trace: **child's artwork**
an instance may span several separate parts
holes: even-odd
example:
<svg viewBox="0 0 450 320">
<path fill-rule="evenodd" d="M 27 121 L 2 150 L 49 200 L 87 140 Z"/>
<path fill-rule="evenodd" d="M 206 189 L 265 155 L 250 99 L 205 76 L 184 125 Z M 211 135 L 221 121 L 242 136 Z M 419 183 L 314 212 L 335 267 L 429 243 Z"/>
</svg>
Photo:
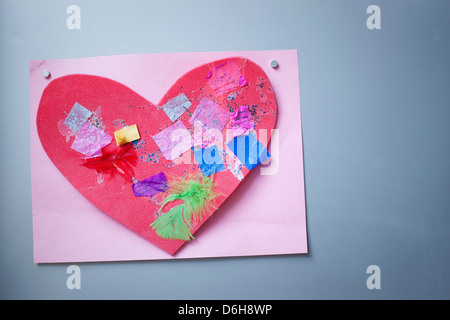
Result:
<svg viewBox="0 0 450 320">
<path fill-rule="evenodd" d="M 165 92 L 161 92 L 159 101 L 151 101 L 116 79 L 88 73 L 71 73 L 57 77 L 49 70 L 51 77 L 40 96 L 35 121 L 37 134 L 43 149 L 53 165 L 68 182 L 90 203 L 115 220 L 147 241 L 148 246 L 155 246 L 174 257 L 181 248 L 196 243 L 204 234 L 197 232 L 241 188 L 249 188 L 253 184 L 267 183 L 262 175 L 254 174 L 258 167 L 272 162 L 271 135 L 278 130 L 277 116 L 283 106 L 277 104 L 276 93 L 268 75 L 259 65 L 244 55 L 231 55 L 224 58 L 208 61 L 186 71 Z M 155 81 L 165 76 L 160 69 L 160 74 L 148 75 Z M 304 229 L 304 201 L 299 216 Z M 35 233 L 39 233 L 39 224 L 35 222 Z M 303 186 L 298 196 L 304 199 Z M 278 201 L 286 201 L 280 193 Z M 251 185 L 246 181 L 253 174 Z M 32 64 L 35 69 L 45 65 Z M 35 237 L 35 252 L 39 240 Z M 306 249 L 306 238 L 301 246 Z M 297 134 L 301 134 L 299 121 Z M 306 230 L 298 231 L 306 236 Z M 297 160 L 302 163 L 301 153 Z M 258 198 L 247 200 L 258 202 Z M 303 175 L 299 182 L 303 185 Z M 241 243 L 245 245 L 245 237 Z"/>
</svg>

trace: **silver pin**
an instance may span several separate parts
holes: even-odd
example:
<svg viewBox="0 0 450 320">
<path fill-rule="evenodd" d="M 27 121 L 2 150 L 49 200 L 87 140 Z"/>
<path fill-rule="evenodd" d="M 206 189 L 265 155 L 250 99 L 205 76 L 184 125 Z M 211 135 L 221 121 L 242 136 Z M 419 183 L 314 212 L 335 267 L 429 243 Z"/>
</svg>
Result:
<svg viewBox="0 0 450 320">
<path fill-rule="evenodd" d="M 279 65 L 277 61 L 275 60 L 274 59 L 271 63 L 271 67 L 273 68 L 277 68 Z"/>
<path fill-rule="evenodd" d="M 49 71 L 45 69 L 42 73 L 43 77 L 48 78 L 50 76 L 50 72 Z"/>
</svg>

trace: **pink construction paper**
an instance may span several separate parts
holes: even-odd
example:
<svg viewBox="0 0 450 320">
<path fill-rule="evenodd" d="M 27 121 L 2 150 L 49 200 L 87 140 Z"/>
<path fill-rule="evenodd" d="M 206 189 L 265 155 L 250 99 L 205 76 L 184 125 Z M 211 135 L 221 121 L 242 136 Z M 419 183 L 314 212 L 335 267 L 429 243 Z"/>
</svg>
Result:
<svg viewBox="0 0 450 320">
<path fill-rule="evenodd" d="M 298 52 L 294 50 L 277 51 L 221 52 L 124 55 L 74 59 L 30 61 L 31 159 L 34 263 L 67 263 L 101 261 L 145 260 L 288 254 L 308 253 L 305 205 L 298 65 Z M 82 196 L 60 173 L 45 153 L 38 138 L 36 126 L 36 113 L 43 90 L 52 79 L 71 74 L 91 74 L 106 77 L 122 83 L 150 101 L 159 101 L 163 95 L 177 79 L 190 70 L 207 62 L 241 55 L 260 65 L 268 75 L 276 95 L 279 113 L 276 128 L 278 134 L 272 137 L 272 146 L 278 140 L 277 147 L 268 148 L 272 155 L 271 163 L 256 168 L 236 191 L 200 229 L 196 238 L 181 248 L 175 256 L 171 256 L 103 213 Z M 269 65 L 273 59 L 280 63 L 276 70 Z M 41 73 L 45 69 L 50 72 L 51 78 L 44 78 Z"/>
</svg>

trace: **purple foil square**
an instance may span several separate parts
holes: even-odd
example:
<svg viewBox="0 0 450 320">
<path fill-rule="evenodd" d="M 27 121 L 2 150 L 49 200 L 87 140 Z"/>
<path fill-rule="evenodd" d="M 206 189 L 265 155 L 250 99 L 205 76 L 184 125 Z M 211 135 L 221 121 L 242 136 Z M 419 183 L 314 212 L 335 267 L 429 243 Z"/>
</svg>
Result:
<svg viewBox="0 0 450 320">
<path fill-rule="evenodd" d="M 133 192 L 136 197 L 150 197 L 156 194 L 164 191 L 169 188 L 166 176 L 163 172 L 154 175 L 150 177 L 140 181 L 132 185 Z"/>
</svg>

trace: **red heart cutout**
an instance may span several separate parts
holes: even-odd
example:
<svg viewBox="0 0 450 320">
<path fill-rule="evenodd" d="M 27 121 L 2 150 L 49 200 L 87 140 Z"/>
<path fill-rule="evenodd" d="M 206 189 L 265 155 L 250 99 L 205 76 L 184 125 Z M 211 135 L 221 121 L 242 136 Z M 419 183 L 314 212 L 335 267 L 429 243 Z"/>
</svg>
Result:
<svg viewBox="0 0 450 320">
<path fill-rule="evenodd" d="M 166 159 L 152 137 L 173 123 L 161 106 L 183 92 L 192 104 L 187 112 L 183 113 L 179 119 L 194 136 L 194 129 L 189 120 L 202 99 L 207 98 L 231 114 L 241 106 L 248 106 L 254 122 L 257 136 L 266 149 L 276 122 L 277 106 L 272 86 L 265 72 L 256 64 L 244 58 L 228 58 L 209 63 L 192 70 L 179 79 L 168 91 L 156 106 L 127 87 L 115 81 L 101 77 L 88 75 L 69 75 L 52 80 L 42 93 L 37 116 L 37 126 L 39 137 L 45 151 L 53 163 L 69 182 L 91 202 L 105 213 L 170 254 L 174 254 L 186 241 L 182 240 L 163 239 L 150 225 L 158 218 L 157 213 L 166 194 L 161 192 L 153 197 L 135 197 L 130 182 L 117 175 L 107 178 L 98 175 L 94 169 L 83 166 L 84 156 L 71 148 L 75 137 L 68 138 L 61 133 L 61 121 L 65 119 L 76 102 L 93 112 L 101 106 L 101 118 L 106 133 L 113 137 L 113 141 L 101 150 L 104 154 L 116 152 L 122 148 L 117 146 L 114 140 L 114 132 L 120 129 L 122 120 L 128 125 L 136 124 L 140 134 L 140 140 L 134 143 L 132 152 L 136 152 L 138 160 L 133 173 L 134 178 L 140 181 L 163 171 L 168 177 L 182 177 L 188 174 L 203 176 L 190 148 L 177 159 L 186 162 L 191 159 L 190 163 L 177 163 Z M 214 200 L 214 207 L 218 208 L 244 180 L 240 180 L 228 169 L 213 174 L 215 189 L 220 195 Z M 236 63 L 243 77 L 238 86 L 218 86 L 211 81 L 211 73 L 227 63 Z M 193 235 L 214 212 L 210 211 L 199 221 L 190 225 L 190 230 Z M 242 165 L 243 178 L 251 171 Z M 231 151 L 218 141 L 219 146 L 225 151 Z M 225 127 L 222 132 L 226 142 Z"/>
</svg>

